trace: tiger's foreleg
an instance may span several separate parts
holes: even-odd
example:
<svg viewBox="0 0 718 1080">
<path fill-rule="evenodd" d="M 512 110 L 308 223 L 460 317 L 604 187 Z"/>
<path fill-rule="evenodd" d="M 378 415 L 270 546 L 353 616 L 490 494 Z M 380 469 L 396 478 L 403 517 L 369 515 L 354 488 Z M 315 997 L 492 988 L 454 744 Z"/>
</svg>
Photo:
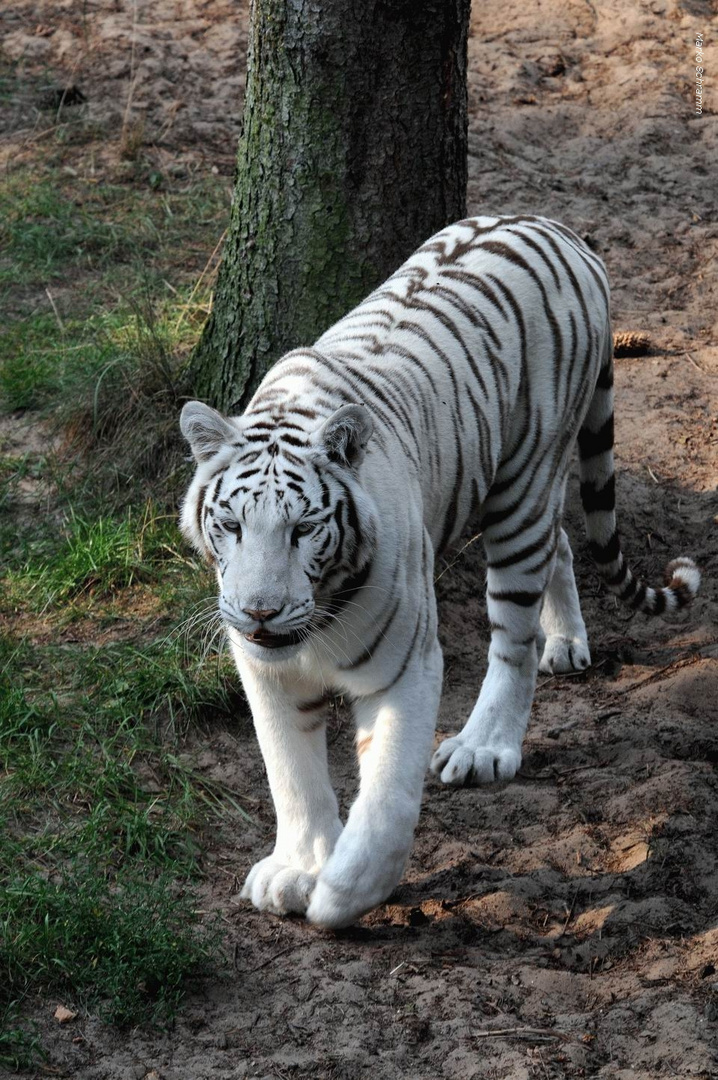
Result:
<svg viewBox="0 0 718 1080">
<path fill-rule="evenodd" d="M 350 924 L 360 915 L 387 898 L 401 878 L 410 851 L 419 813 L 424 777 L 431 749 L 440 695 L 443 664 L 440 647 L 433 631 L 428 647 L 413 657 L 397 682 L 385 691 L 359 699 L 355 704 L 360 760 L 360 789 L 333 854 L 320 874 L 307 914 L 310 921 L 326 927 L 337 928 Z"/>
<path fill-rule="evenodd" d="M 487 607 L 491 628 L 488 669 L 476 704 L 465 726 L 458 736 L 444 740 L 432 759 L 432 771 L 448 784 L 485 783 L 513 778 L 521 765 L 521 749 L 535 689 L 538 666 L 537 646 L 542 599 L 555 567 L 559 530 L 556 508 L 548 507 L 542 517 L 534 521 L 529 532 L 510 544 L 500 536 L 501 526 L 487 529 L 484 534 L 487 557 Z"/>
<path fill-rule="evenodd" d="M 247 876 L 241 896 L 252 901 L 257 908 L 279 914 L 306 911 L 319 871 L 329 857 L 342 830 L 337 801 L 328 775 L 325 724 L 320 701 L 315 708 L 307 708 L 306 688 L 283 684 L 276 675 L 264 674 L 241 657 L 241 649 L 235 649 L 237 664 L 252 711 L 255 726 L 267 773 L 277 820 L 276 842 L 272 854 L 254 865 Z"/>
</svg>

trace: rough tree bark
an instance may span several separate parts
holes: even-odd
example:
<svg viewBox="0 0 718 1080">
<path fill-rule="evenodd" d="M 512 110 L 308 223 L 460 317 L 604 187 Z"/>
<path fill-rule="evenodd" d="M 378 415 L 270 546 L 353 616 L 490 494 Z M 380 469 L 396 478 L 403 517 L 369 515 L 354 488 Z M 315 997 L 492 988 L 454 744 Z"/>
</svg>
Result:
<svg viewBox="0 0 718 1080">
<path fill-rule="evenodd" d="M 193 393 L 224 409 L 242 410 L 271 364 L 290 348 L 308 344 L 394 270 L 428 235 L 465 213 L 467 146 L 466 47 L 471 0 L 253 0 L 245 106 L 232 213 L 211 314 L 189 365 Z"/>
</svg>

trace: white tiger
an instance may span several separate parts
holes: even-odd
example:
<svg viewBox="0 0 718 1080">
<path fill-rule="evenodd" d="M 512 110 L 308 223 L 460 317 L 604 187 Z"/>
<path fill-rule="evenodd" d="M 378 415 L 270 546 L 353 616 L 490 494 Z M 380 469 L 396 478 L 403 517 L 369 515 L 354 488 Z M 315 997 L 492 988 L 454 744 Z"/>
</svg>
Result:
<svg viewBox="0 0 718 1080">
<path fill-rule="evenodd" d="M 606 585 L 635 608 L 651 613 L 683 606 L 696 594 L 700 574 L 691 559 L 679 559 L 669 567 L 667 588 L 655 590 L 634 579 L 621 554 L 614 516 L 612 353 L 608 286 L 602 261 L 568 229 L 544 218 L 471 218 L 444 229 L 416 252 L 390 279 L 314 344 L 288 354 L 270 370 L 243 416 L 229 419 L 197 401 L 185 405 L 180 422 L 198 465 L 181 513 L 183 533 L 217 568 L 220 610 L 255 721 L 277 815 L 275 850 L 250 870 L 242 894 L 261 910 L 302 913 L 321 927 L 342 927 L 386 898 L 401 878 L 415 831 L 441 690 L 442 671 L 433 583 L 435 555 L 458 538 L 472 513 L 477 513 L 488 560 L 489 668 L 476 704 L 460 734 L 443 742 L 431 766 L 446 784 L 508 780 L 517 772 L 538 669 L 558 673 L 586 668 L 591 661 L 572 568 L 572 555 L 561 521 L 566 475 L 575 442 L 579 447 L 582 500 L 591 550 Z M 327 770 L 324 706 L 337 692 L 349 699 L 356 722 L 360 791 L 343 825 Z"/>
</svg>

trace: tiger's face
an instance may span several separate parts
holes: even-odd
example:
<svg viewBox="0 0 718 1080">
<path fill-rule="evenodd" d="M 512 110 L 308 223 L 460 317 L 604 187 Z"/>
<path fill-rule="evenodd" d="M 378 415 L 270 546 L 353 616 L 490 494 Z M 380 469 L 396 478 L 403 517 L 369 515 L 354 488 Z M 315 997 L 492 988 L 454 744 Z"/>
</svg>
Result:
<svg viewBox="0 0 718 1080">
<path fill-rule="evenodd" d="M 344 406 L 314 431 L 306 431 L 287 419 L 268 420 L 266 413 L 228 420 L 205 405 L 193 401 L 184 407 L 180 424 L 199 466 L 182 509 L 182 532 L 215 567 L 220 588 L 219 611 L 225 622 L 241 635 L 242 648 L 255 659 L 277 661 L 295 655 L 314 630 L 331 618 L 348 584 L 370 559 L 376 533 L 374 505 L 359 484 L 357 471 L 372 425 L 362 406 Z"/>
</svg>

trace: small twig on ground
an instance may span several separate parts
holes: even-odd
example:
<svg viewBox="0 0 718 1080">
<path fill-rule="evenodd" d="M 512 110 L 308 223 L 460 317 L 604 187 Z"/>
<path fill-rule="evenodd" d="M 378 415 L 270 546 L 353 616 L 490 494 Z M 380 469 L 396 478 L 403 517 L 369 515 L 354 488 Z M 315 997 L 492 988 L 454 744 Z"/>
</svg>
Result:
<svg viewBox="0 0 718 1080">
<path fill-rule="evenodd" d="M 525 1026 L 514 1027 L 490 1030 L 485 1030 L 472 1033 L 474 1038 L 502 1038 L 516 1036 L 531 1038 L 550 1039 L 558 1039 L 565 1042 L 571 1041 L 571 1037 L 565 1033 L 552 1029 L 543 1029 Z"/>
<path fill-rule="evenodd" d="M 47 136 L 57 132 L 57 125 L 53 124 L 51 127 L 38 131 L 34 128 L 30 130 L 30 133 L 20 146 L 15 156 L 19 155 L 24 149 L 38 142 Z M 81 120 L 72 120 L 63 122 L 65 127 L 74 126 L 82 124 L 85 121 Z"/>
<path fill-rule="evenodd" d="M 127 129 L 136 82 L 135 67 L 136 38 L 137 18 L 137 0 L 133 1 L 133 12 L 131 38 L 130 77 L 130 83 L 128 92 L 128 96 L 123 116 L 122 127 L 123 132 Z"/>
<path fill-rule="evenodd" d="M 598 723 L 598 721 L 605 721 L 610 718 L 621 714 L 621 710 L 617 709 L 609 709 L 601 712 L 596 715 L 595 719 Z"/>
<path fill-rule="evenodd" d="M 561 932 L 560 937 L 564 935 L 571 920 L 575 909 L 576 902 L 578 895 L 578 889 L 574 893 L 573 898 L 564 923 Z"/>
<path fill-rule="evenodd" d="M 65 331 L 64 325 L 61 319 L 54 299 L 48 286 L 44 289 L 50 302 L 53 312 L 55 316 L 61 333 L 64 335 Z"/>
<path fill-rule="evenodd" d="M 226 876 L 232 879 L 235 892 L 239 891 L 241 887 L 241 883 L 235 871 L 229 870 L 220 866 L 215 864 L 212 869 L 224 874 Z"/>
<path fill-rule="evenodd" d="M 652 470 L 649 465 L 646 465 L 647 470 L 649 474 L 654 482 L 654 483 L 659 484 L 659 481 L 655 474 Z"/>
<path fill-rule="evenodd" d="M 246 974 L 251 974 L 264 968 L 277 959 L 289 952 L 297 948 L 299 948 L 301 943 L 295 943 L 290 945 L 279 951 L 261 963 L 250 969 Z"/>
<path fill-rule="evenodd" d="M 179 329 L 189 309 L 193 299 L 201 284 L 211 264 L 224 241 L 228 230 L 225 229 L 210 256 L 195 285 L 186 303 L 183 307 L 179 317 L 175 326 L 175 332 Z"/>
<path fill-rule="evenodd" d="M 66 80 L 66 84 L 61 96 L 57 109 L 55 120 L 56 125 L 59 126 L 62 113 L 68 93 L 73 87 L 76 74 L 84 57 L 81 53 L 75 62 Z"/>
<path fill-rule="evenodd" d="M 550 1080 L 550 1075 L 547 1069 L 544 1061 L 539 1049 L 536 1048 L 541 1065 L 545 1076 Z"/>
<path fill-rule="evenodd" d="M 603 766 L 607 764 L 612 764 L 614 759 L 609 762 L 604 762 L 598 763 L 595 761 L 587 764 L 559 770 L 554 770 L 548 774 L 556 778 Z"/>
<path fill-rule="evenodd" d="M 557 680 L 569 679 L 587 674 L 589 672 L 593 672 L 599 669 L 607 663 L 609 659 L 605 659 L 593 664 L 589 667 L 581 670 L 555 674 L 538 683 L 536 689 L 537 692 Z"/>
<path fill-rule="evenodd" d="M 707 374 L 704 369 L 700 367 L 700 366 L 691 355 L 689 352 L 683 352 L 685 357 L 694 367 L 698 371 L 702 374 Z"/>
</svg>

